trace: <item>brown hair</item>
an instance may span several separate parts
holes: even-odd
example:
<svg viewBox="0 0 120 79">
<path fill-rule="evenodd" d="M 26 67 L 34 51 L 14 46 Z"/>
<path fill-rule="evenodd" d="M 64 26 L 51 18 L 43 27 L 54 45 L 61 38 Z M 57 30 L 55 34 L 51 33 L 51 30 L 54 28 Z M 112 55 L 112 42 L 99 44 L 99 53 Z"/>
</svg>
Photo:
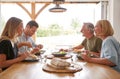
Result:
<svg viewBox="0 0 120 79">
<path fill-rule="evenodd" d="M 15 17 L 11 17 L 7 22 L 1 35 L 2 37 L 6 37 L 10 39 L 14 39 L 15 34 L 16 36 L 16 31 L 19 25 L 22 21 L 21 19 Z"/>
<path fill-rule="evenodd" d="M 102 30 L 101 34 L 100 35 L 108 36 L 112 36 L 114 33 L 114 31 L 112 27 L 110 22 L 107 20 L 100 20 L 96 23 L 101 26 Z"/>
<path fill-rule="evenodd" d="M 29 25 L 31 29 L 33 27 L 34 27 L 38 28 L 39 26 L 37 22 L 33 20 L 32 20 L 28 22 L 26 26 Z"/>
</svg>

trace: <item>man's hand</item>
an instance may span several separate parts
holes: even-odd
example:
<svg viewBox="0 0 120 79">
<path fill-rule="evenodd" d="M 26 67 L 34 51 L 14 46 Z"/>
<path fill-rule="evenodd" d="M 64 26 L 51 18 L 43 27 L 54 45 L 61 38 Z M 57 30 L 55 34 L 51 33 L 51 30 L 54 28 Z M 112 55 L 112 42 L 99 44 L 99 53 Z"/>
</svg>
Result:
<svg viewBox="0 0 120 79">
<path fill-rule="evenodd" d="M 32 54 L 34 54 L 40 51 L 41 50 L 37 47 L 33 48 L 30 52 Z"/>
<path fill-rule="evenodd" d="M 35 47 L 38 47 L 40 49 L 44 48 L 43 47 L 43 46 L 44 45 L 40 44 Z"/>
<path fill-rule="evenodd" d="M 90 58 L 91 59 L 89 55 L 87 54 L 89 53 L 81 53 L 82 60 L 83 59 L 88 62 L 89 62 Z"/>
</svg>

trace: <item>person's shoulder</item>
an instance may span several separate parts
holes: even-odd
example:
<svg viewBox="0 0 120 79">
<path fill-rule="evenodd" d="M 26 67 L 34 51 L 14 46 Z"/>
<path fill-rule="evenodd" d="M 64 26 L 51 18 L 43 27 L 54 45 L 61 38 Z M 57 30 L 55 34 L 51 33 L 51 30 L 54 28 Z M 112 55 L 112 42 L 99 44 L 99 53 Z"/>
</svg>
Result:
<svg viewBox="0 0 120 79">
<path fill-rule="evenodd" d="M 19 38 L 24 37 L 26 37 L 24 33 L 24 31 L 19 37 L 18 35 Z"/>
<path fill-rule="evenodd" d="M 102 41 L 102 39 L 98 38 L 100 37 L 94 36 L 94 39 Z"/>
<path fill-rule="evenodd" d="M 83 43 L 87 41 L 87 38 L 84 38 L 82 42 Z"/>
<path fill-rule="evenodd" d="M 115 40 L 116 40 L 113 36 L 109 36 L 104 40 L 107 41 L 112 40 L 110 41 Z"/>
<path fill-rule="evenodd" d="M 102 41 L 102 39 L 97 37 L 96 38 L 96 39 Z"/>
<path fill-rule="evenodd" d="M 110 36 L 106 37 L 103 41 L 103 43 L 109 44 L 114 42 L 114 38 Z"/>
<path fill-rule="evenodd" d="M 21 33 L 23 34 L 17 37 L 18 42 L 20 42 L 26 40 L 26 37 L 24 33 Z"/>
<path fill-rule="evenodd" d="M 0 45 L 8 45 L 12 42 L 9 40 L 2 40 L 1 42 L 0 40 Z"/>
<path fill-rule="evenodd" d="M 6 40 L 1 40 L 0 42 L 10 42 L 10 40 L 4 39 Z"/>
<path fill-rule="evenodd" d="M 97 45 L 98 44 L 102 44 L 102 41 L 104 41 L 96 36 L 93 37 L 95 38 L 93 38 Z"/>
<path fill-rule="evenodd" d="M 108 36 L 104 41 L 111 42 L 113 42 L 120 43 L 115 39 L 116 38 L 112 36 Z"/>
</svg>

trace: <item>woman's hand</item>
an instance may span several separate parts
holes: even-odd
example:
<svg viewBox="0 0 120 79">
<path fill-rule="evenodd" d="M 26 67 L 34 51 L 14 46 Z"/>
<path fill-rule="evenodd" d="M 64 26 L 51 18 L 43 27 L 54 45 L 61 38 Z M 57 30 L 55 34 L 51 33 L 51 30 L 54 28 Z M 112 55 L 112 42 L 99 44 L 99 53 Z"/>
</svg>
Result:
<svg viewBox="0 0 120 79">
<path fill-rule="evenodd" d="M 31 54 L 29 52 L 26 52 L 19 54 L 19 59 L 22 60 L 23 60 L 29 56 Z"/>
</svg>

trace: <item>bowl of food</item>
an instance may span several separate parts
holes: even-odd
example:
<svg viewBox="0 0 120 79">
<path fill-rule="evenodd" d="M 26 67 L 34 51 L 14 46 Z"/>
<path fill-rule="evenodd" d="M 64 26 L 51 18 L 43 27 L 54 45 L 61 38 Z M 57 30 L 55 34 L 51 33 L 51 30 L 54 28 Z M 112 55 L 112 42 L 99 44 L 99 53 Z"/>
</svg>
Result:
<svg viewBox="0 0 120 79">
<path fill-rule="evenodd" d="M 60 51 L 58 52 L 53 52 L 52 55 L 54 55 L 56 57 L 62 57 L 66 55 L 67 53 L 64 51 Z"/>
</svg>

